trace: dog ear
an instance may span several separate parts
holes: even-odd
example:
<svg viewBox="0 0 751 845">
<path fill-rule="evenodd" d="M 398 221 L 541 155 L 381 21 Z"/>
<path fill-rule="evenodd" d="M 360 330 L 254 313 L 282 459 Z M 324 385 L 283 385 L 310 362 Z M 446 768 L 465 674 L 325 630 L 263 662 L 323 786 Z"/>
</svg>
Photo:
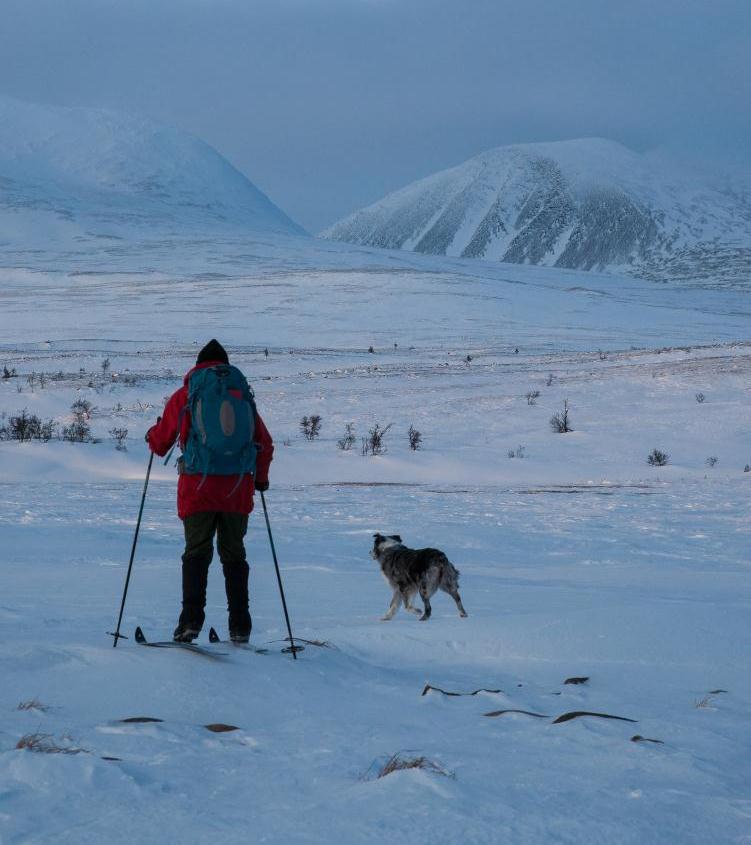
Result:
<svg viewBox="0 0 751 845">
<path fill-rule="evenodd" d="M 374 533 L 373 536 L 374 540 L 377 542 L 382 539 L 383 539 L 381 534 L 379 533 Z"/>
<path fill-rule="evenodd" d="M 392 535 L 392 539 L 396 540 L 396 542 L 401 543 L 402 543 L 402 539 L 400 535 Z"/>
</svg>

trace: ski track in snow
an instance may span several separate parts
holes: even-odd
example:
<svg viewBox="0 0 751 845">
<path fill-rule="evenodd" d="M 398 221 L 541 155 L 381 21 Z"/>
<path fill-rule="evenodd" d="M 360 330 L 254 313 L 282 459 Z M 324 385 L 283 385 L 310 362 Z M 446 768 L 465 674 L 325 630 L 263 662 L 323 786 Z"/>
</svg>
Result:
<svg viewBox="0 0 751 845">
<path fill-rule="evenodd" d="M 740 292 L 679 290 L 601 276 L 501 266 L 271 241 L 264 243 L 194 246 L 185 255 L 162 244 L 151 251 L 24 259 L 32 269 L 2 269 L 0 364 L 17 368 L 21 379 L 0 380 L 0 413 L 27 409 L 63 423 L 74 396 L 91 399 L 97 445 L 0 443 L 0 843 L 258 842 L 607 843 L 744 842 L 751 831 L 749 681 L 750 616 L 748 488 L 748 304 Z M 286 632 L 261 512 L 252 514 L 248 537 L 255 644 L 272 649 L 266 656 L 235 650 L 216 662 L 188 653 L 111 644 L 143 482 L 146 454 L 142 438 L 208 332 L 218 334 L 250 379 L 278 447 L 267 498 L 295 634 L 333 647 L 307 646 L 296 662 L 279 652 Z M 123 627 L 130 637 L 138 624 L 150 639 L 168 638 L 179 612 L 181 526 L 175 515 L 175 470 L 158 463 L 150 486 Z M 400 533 L 411 546 L 440 546 L 458 566 L 468 619 L 459 619 L 449 597 L 438 593 L 427 624 L 402 611 L 389 623 L 379 622 L 391 595 L 369 553 L 373 532 Z M 336 441 L 351 420 L 360 438 L 374 422 L 395 423 L 387 454 L 375 459 L 337 450 Z M 227 633 L 221 567 L 215 559 L 210 572 L 207 623 Z M 375 779 L 375 770 L 396 753 L 427 757 L 451 776 L 416 768 Z M 82 754 L 38 754 L 14 748 L 20 737 L 37 731 Z M 321 413 L 324 433 L 314 444 L 302 441 L 296 423 L 304 413 Z M 575 431 L 554 435 L 547 422 L 568 398 Z M 585 717 L 554 725 L 553 718 L 576 710 L 636 719 L 638 724 Z M 115 424 L 129 427 L 128 452 L 116 453 L 106 432 Z M 427 683 L 448 690 L 501 689 L 461 698 L 421 693 Z M 404 433 L 411 422 L 425 434 L 425 450 L 409 453 Z M 655 446 L 671 452 L 667 468 L 648 468 L 644 457 Z M 63 375 L 32 391 L 25 378 L 32 371 Z M 205 724 L 238 725 L 238 731 L 211 734 Z M 122 723 L 135 715 L 159 718 L 159 723 Z M 106 381 L 97 371 L 104 356 L 112 361 Z M 49 709 L 15 709 L 35 698 Z M 533 407 L 524 398 L 531 388 L 542 392 Z M 629 741 L 637 734 L 665 745 Z M 521 444 L 525 458 L 506 457 Z"/>
</svg>

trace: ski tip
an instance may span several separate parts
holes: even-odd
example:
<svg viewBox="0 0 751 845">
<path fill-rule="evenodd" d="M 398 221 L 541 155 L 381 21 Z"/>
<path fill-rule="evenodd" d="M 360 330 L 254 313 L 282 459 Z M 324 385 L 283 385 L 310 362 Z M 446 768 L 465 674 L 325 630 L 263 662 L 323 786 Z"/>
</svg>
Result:
<svg viewBox="0 0 751 845">
<path fill-rule="evenodd" d="M 137 643 L 142 644 L 146 642 L 146 639 L 140 626 L 138 626 L 135 631 L 134 637 Z"/>
<path fill-rule="evenodd" d="M 217 632 L 214 627 L 211 627 L 209 631 L 209 643 L 217 643 L 222 642 Z"/>
</svg>

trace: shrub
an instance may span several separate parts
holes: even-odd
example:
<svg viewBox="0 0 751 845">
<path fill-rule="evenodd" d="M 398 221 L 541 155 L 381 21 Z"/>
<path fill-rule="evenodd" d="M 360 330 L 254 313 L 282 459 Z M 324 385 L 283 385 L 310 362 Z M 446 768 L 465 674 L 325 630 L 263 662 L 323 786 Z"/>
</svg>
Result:
<svg viewBox="0 0 751 845">
<path fill-rule="evenodd" d="M 699 392 L 695 394 L 695 398 L 697 402 L 701 404 L 705 401 L 706 397 L 704 396 L 706 395 L 701 392 Z"/>
<path fill-rule="evenodd" d="M 415 451 L 421 448 L 422 439 L 422 434 L 411 425 L 410 426 L 408 432 L 408 436 L 409 446 L 411 450 Z"/>
<path fill-rule="evenodd" d="M 6 364 L 3 367 L 2 379 L 7 380 L 11 378 L 16 376 L 16 369 L 9 369 Z"/>
<path fill-rule="evenodd" d="M 127 451 L 127 447 L 125 446 L 124 442 L 128 435 L 128 429 L 123 427 L 115 427 L 110 429 L 109 433 L 113 440 L 115 440 L 116 444 L 115 448 L 119 451 Z"/>
<path fill-rule="evenodd" d="M 554 432 L 559 433 L 568 433 L 573 430 L 570 423 L 568 402 L 565 399 L 562 411 L 555 413 L 550 420 L 550 425 Z"/>
<path fill-rule="evenodd" d="M 536 400 L 540 397 L 540 390 L 529 391 L 525 396 L 527 404 L 531 406 L 536 404 Z"/>
<path fill-rule="evenodd" d="M 364 456 L 370 455 L 375 456 L 383 454 L 387 451 L 384 441 L 385 436 L 392 427 L 392 423 L 382 428 L 377 422 L 374 427 L 369 430 L 368 436 L 362 438 L 361 454 Z"/>
<path fill-rule="evenodd" d="M 29 414 L 26 409 L 8 418 L 8 422 L 0 427 L 0 440 L 15 440 L 21 442 L 36 440 L 47 442 L 55 436 L 56 430 L 56 423 L 51 419 L 44 422 L 37 415 Z"/>
<path fill-rule="evenodd" d="M 351 450 L 356 440 L 356 437 L 354 433 L 354 423 L 347 423 L 345 426 L 345 431 L 344 436 L 337 441 L 337 445 L 340 450 L 345 451 Z"/>
<path fill-rule="evenodd" d="M 509 449 L 507 454 L 509 459 L 518 458 L 525 458 L 525 446 L 519 445 L 516 450 Z"/>
<path fill-rule="evenodd" d="M 101 363 L 102 376 L 106 379 L 106 378 L 111 366 L 111 363 L 109 357 L 106 357 Z"/>
<path fill-rule="evenodd" d="M 552 373 L 549 373 L 549 374 L 546 381 L 546 385 L 549 387 L 553 385 L 555 377 Z"/>
<path fill-rule="evenodd" d="M 710 456 L 706 458 L 705 463 L 708 467 L 712 468 L 716 467 L 715 466 L 718 462 L 718 458 L 715 456 Z"/>
<path fill-rule="evenodd" d="M 666 466 L 669 462 L 669 455 L 661 450 L 654 448 L 647 457 L 647 463 L 652 466 Z"/>
<path fill-rule="evenodd" d="M 307 440 L 311 441 L 315 439 L 319 436 L 321 427 L 321 417 L 318 415 L 311 415 L 310 417 L 306 416 L 303 417 L 300 422 L 300 429 Z"/>
</svg>

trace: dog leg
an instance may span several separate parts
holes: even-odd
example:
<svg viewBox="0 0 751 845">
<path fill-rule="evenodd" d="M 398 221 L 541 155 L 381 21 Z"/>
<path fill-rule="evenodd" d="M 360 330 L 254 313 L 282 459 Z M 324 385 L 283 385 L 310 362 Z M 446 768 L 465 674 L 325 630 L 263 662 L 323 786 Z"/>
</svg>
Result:
<svg viewBox="0 0 751 845">
<path fill-rule="evenodd" d="M 406 610 L 415 614 L 420 615 L 422 612 L 416 607 L 411 603 L 411 594 L 407 592 L 403 592 L 402 596 L 404 604 Z"/>
<path fill-rule="evenodd" d="M 424 604 L 424 611 L 419 621 L 425 621 L 429 619 L 432 613 L 432 609 L 430 603 L 429 596 L 427 591 L 421 589 L 420 594 Z"/>
<path fill-rule="evenodd" d="M 460 617 L 465 618 L 468 616 L 464 608 L 458 591 L 448 592 L 454 600 L 459 611 Z"/>
<path fill-rule="evenodd" d="M 396 590 L 393 595 L 390 605 L 385 615 L 381 617 L 381 621 L 388 621 L 392 619 L 402 601 L 402 597 L 400 591 Z"/>
</svg>

